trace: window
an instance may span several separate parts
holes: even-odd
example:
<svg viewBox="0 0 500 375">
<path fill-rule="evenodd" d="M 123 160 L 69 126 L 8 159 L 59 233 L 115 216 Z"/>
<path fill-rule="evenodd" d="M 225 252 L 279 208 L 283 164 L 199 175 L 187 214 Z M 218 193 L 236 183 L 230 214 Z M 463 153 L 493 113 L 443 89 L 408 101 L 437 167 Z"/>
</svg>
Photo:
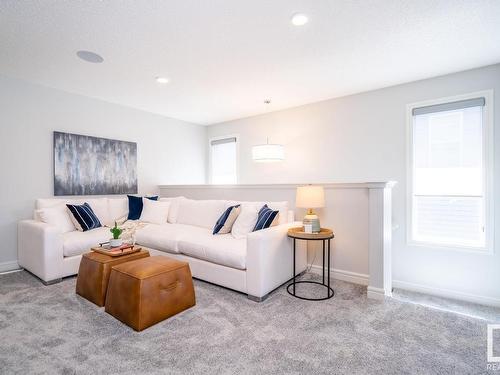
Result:
<svg viewBox="0 0 500 375">
<path fill-rule="evenodd" d="M 233 136 L 231 137 L 219 138 L 210 140 L 210 184 L 237 184 L 237 137 Z"/>
<path fill-rule="evenodd" d="M 490 103 L 491 93 L 482 93 L 452 101 L 441 101 L 423 106 L 409 106 L 410 114 L 410 149 L 409 200 L 409 242 L 470 249 L 486 250 L 491 248 L 492 210 L 490 206 L 491 160 L 492 145 L 491 120 L 488 104 Z"/>
</svg>

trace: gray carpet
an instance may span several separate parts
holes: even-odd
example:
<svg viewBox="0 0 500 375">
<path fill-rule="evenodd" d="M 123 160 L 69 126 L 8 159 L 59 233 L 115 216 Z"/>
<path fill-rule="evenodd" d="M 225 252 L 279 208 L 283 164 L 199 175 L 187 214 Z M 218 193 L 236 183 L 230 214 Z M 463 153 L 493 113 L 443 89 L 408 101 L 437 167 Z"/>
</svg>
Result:
<svg viewBox="0 0 500 375">
<path fill-rule="evenodd" d="M 76 278 L 69 278 L 58 284 L 46 287 L 25 271 L 0 276 L 0 373 L 5 374 L 164 374 L 262 374 L 473 374 L 486 373 L 486 321 L 395 300 L 380 302 L 366 299 L 366 288 L 335 280 L 336 295 L 333 299 L 322 302 L 301 301 L 288 295 L 283 286 L 262 303 L 252 302 L 243 295 L 200 281 L 195 281 L 197 306 L 140 333 L 135 332 L 89 302 L 74 294 Z"/>
</svg>

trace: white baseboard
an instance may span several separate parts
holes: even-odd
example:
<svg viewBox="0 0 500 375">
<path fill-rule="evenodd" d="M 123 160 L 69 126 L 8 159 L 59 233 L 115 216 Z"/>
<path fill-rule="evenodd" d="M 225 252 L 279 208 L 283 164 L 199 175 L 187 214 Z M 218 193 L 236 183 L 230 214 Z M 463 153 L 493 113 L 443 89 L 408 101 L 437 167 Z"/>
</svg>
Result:
<svg viewBox="0 0 500 375">
<path fill-rule="evenodd" d="M 393 280 L 393 287 L 405 290 L 427 294 L 447 298 L 485 305 L 489 306 L 500 307 L 500 299 L 492 297 L 465 293 L 454 291 L 446 289 L 437 288 L 403 281 Z"/>
<path fill-rule="evenodd" d="M 18 270 L 21 268 L 17 262 L 18 261 L 11 261 L 7 262 L 4 262 L 0 263 L 0 273 Z"/>
<path fill-rule="evenodd" d="M 386 291 L 382 288 L 378 288 L 370 286 L 368 286 L 367 289 L 367 297 L 372 299 L 383 300 L 386 298 L 384 297 L 392 297 L 392 293 L 389 294 L 389 295 L 384 292 Z"/>
<path fill-rule="evenodd" d="M 344 281 L 362 285 L 366 286 L 368 285 L 369 275 L 357 273 L 349 271 L 337 269 L 331 269 L 330 274 L 331 278 Z M 318 265 L 311 265 L 311 272 L 317 274 L 322 275 L 322 267 Z"/>
</svg>

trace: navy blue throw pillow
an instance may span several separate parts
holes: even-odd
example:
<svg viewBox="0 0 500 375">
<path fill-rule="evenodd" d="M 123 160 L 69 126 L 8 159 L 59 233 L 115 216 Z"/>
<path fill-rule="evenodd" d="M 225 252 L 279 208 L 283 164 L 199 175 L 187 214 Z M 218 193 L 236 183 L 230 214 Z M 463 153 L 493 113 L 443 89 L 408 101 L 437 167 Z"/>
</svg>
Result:
<svg viewBox="0 0 500 375">
<path fill-rule="evenodd" d="M 66 204 L 71 214 L 71 218 L 73 223 L 78 230 L 84 232 L 93 229 L 101 227 L 101 224 L 99 220 L 88 203 L 85 202 L 83 205 L 78 205 Z"/>
<path fill-rule="evenodd" d="M 215 225 L 213 230 L 213 234 L 226 234 L 231 232 L 232 227 L 238 216 L 241 210 L 241 205 L 237 205 L 228 207 L 217 221 Z"/>
<path fill-rule="evenodd" d="M 127 195 L 129 202 L 129 207 L 128 220 L 138 220 L 140 217 L 142 212 L 143 206 L 143 202 L 142 197 Z M 150 197 L 145 197 L 151 200 L 158 200 L 158 196 L 154 196 Z"/>
<path fill-rule="evenodd" d="M 273 223 L 279 213 L 279 211 L 274 211 L 267 206 L 267 204 L 265 204 L 260 210 L 258 214 L 258 218 L 255 226 L 253 230 L 253 231 L 257 231 L 259 230 L 268 228 L 273 225 Z"/>
</svg>

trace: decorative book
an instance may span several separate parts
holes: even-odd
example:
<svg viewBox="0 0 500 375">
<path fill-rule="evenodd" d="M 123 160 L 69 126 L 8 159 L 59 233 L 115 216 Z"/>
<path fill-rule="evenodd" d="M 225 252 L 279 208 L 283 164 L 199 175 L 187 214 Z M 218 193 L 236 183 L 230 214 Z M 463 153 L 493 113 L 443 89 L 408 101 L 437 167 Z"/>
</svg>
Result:
<svg viewBox="0 0 500 375">
<path fill-rule="evenodd" d="M 98 246 L 91 248 L 92 251 L 110 256 L 115 257 L 131 254 L 140 251 L 142 248 L 138 246 L 135 246 L 128 244 L 121 245 L 123 246 L 113 248 L 108 245 Z"/>
</svg>

